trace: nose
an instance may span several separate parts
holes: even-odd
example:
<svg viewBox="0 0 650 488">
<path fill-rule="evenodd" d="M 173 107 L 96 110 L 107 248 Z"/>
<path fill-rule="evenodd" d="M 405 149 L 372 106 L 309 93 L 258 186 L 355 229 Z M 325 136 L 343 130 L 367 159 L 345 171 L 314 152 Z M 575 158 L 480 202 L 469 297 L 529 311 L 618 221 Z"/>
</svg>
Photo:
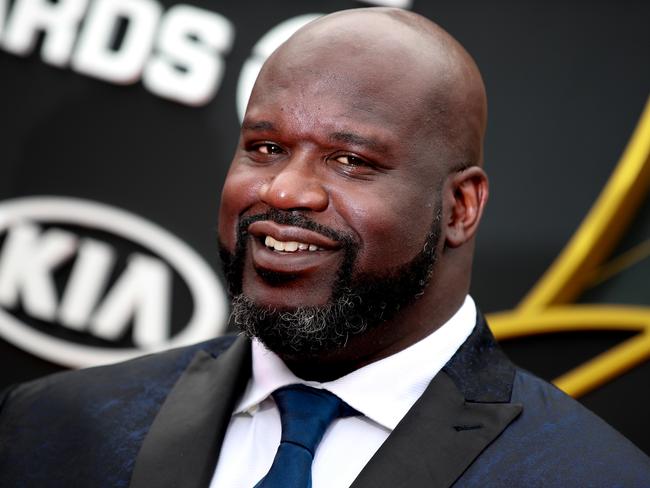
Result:
<svg viewBox="0 0 650 488">
<path fill-rule="evenodd" d="M 286 210 L 295 210 L 324 211 L 329 205 L 329 195 L 315 171 L 313 165 L 314 163 L 304 159 L 300 160 L 290 160 L 284 165 L 279 167 L 277 172 L 259 188 L 258 195 L 261 201 L 274 208 Z"/>
</svg>

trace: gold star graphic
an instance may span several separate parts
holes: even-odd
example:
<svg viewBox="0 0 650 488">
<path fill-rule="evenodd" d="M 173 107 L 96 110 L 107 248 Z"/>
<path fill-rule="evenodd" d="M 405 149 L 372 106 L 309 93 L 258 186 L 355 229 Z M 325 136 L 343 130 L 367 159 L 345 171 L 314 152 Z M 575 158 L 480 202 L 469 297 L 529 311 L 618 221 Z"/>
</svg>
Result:
<svg viewBox="0 0 650 488">
<path fill-rule="evenodd" d="M 502 340 L 537 334 L 571 331 L 616 330 L 637 331 L 634 336 L 559 377 L 553 382 L 561 389 L 575 397 L 582 395 L 613 379 L 650 358 L 650 307 L 600 304 L 572 304 L 585 289 L 605 280 L 650 255 L 650 238 L 610 261 L 606 261 L 624 234 L 650 189 L 650 103 L 649 99 L 630 140 L 607 183 L 586 217 L 554 262 L 516 308 L 510 311 L 489 314 L 488 319 L 497 339 Z"/>
</svg>

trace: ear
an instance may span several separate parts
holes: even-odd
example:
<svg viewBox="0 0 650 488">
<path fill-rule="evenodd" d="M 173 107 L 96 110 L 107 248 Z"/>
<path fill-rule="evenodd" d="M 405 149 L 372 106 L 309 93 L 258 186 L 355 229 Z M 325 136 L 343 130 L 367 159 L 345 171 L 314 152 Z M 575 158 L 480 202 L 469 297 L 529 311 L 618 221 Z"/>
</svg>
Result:
<svg viewBox="0 0 650 488">
<path fill-rule="evenodd" d="M 446 197 L 449 210 L 445 213 L 447 217 L 446 228 L 446 246 L 454 248 L 460 246 L 470 240 L 475 234 L 488 198 L 489 188 L 487 176 L 483 169 L 477 166 L 472 166 L 449 176 Z"/>
</svg>

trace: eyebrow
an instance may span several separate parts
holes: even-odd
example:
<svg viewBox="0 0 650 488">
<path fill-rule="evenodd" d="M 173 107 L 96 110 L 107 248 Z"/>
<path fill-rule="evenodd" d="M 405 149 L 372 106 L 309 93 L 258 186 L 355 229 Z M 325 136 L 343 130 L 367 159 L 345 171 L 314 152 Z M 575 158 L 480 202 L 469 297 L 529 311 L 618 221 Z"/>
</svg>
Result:
<svg viewBox="0 0 650 488">
<path fill-rule="evenodd" d="M 266 121 L 244 121 L 242 125 L 242 129 L 246 130 L 257 131 L 276 131 L 275 127 L 272 122 Z"/>
<path fill-rule="evenodd" d="M 375 139 L 348 132 L 339 131 L 329 134 L 329 140 L 333 142 L 341 142 L 358 146 L 366 147 L 375 151 L 381 152 L 386 150 L 386 146 Z M 259 121 L 246 121 L 245 119 L 242 125 L 242 130 L 264 132 L 262 131 L 274 132 L 278 132 L 278 130 L 272 122 L 263 120 Z"/>
<path fill-rule="evenodd" d="M 357 134 L 352 133 L 348 132 L 335 132 L 329 135 L 329 139 L 332 141 L 342 142 L 355 145 L 367 147 L 376 151 L 381 151 L 385 150 L 385 146 L 376 140 L 371 138 L 364 137 Z"/>
</svg>

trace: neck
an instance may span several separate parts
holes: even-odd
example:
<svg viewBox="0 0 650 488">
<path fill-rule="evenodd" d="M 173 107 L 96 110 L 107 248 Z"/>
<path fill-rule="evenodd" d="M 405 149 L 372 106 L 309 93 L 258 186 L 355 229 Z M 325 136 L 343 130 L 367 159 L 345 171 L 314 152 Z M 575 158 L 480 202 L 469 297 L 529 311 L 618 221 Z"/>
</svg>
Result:
<svg viewBox="0 0 650 488">
<path fill-rule="evenodd" d="M 360 335 L 351 337 L 343 348 L 308 357 L 281 355 L 284 362 L 295 375 L 305 380 L 324 382 L 334 380 L 374 362 L 385 358 L 405 349 L 431 334 L 450 319 L 462 305 L 466 295 L 465 291 L 453 297 L 447 297 L 442 301 L 438 301 L 426 294 L 391 319 L 368 329 Z M 441 289 L 434 286 L 434 290 Z"/>
</svg>

